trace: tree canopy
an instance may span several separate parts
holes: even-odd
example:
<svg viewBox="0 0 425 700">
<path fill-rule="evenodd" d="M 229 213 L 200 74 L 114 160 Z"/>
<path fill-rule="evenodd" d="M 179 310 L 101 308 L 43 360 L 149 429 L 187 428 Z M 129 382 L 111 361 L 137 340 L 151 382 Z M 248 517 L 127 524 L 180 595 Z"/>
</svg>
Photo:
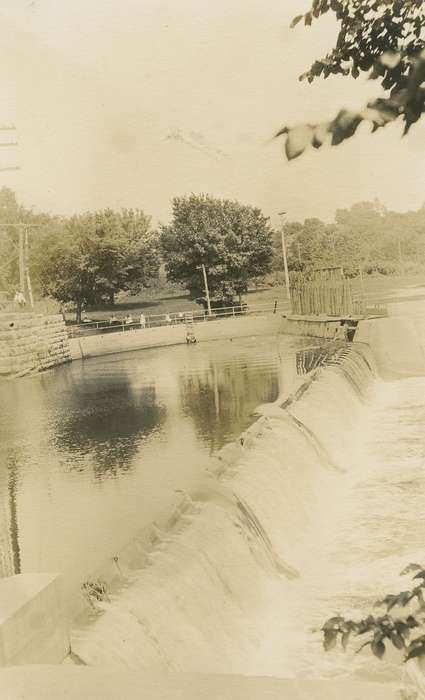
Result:
<svg viewBox="0 0 425 700">
<path fill-rule="evenodd" d="M 190 291 L 192 298 L 201 300 L 204 296 L 204 289 L 201 267 L 204 263 L 207 271 L 209 289 L 212 300 L 218 303 L 227 303 L 247 291 L 249 282 L 269 271 L 272 260 L 272 233 L 267 219 L 259 209 L 233 201 L 218 199 L 205 195 L 193 195 L 182 197 L 178 197 L 173 200 L 172 223 L 161 226 L 161 243 L 168 279 L 181 283 Z"/>
<path fill-rule="evenodd" d="M 334 223 L 327 224 L 316 218 L 310 218 L 302 222 L 288 222 L 285 226 L 285 236 L 287 243 L 289 268 L 293 271 L 307 272 L 314 267 L 332 264 L 342 266 L 348 274 L 357 274 L 360 269 L 367 273 L 379 272 L 386 274 L 413 272 L 422 270 L 425 248 L 425 206 L 416 211 L 400 213 L 387 210 L 378 200 L 371 202 L 360 202 L 347 209 L 337 209 Z M 276 236 L 275 243 L 275 260 L 274 269 L 282 269 L 282 258 L 280 237 Z"/>
<path fill-rule="evenodd" d="M 74 302 L 77 310 L 77 320 L 81 319 L 81 312 L 84 307 L 104 300 L 113 301 L 114 294 L 121 290 L 138 290 L 147 285 L 158 275 L 160 258 L 155 234 L 150 228 L 150 219 L 140 210 L 122 210 L 118 212 L 107 210 L 83 214 L 61 222 L 46 235 L 48 251 L 38 259 L 40 283 L 43 292 L 61 302 Z"/>
<path fill-rule="evenodd" d="M 425 109 L 425 8 L 423 0 L 313 0 L 311 9 L 305 14 L 295 17 L 291 26 L 295 26 L 302 22 L 307 26 L 328 12 L 334 13 L 339 25 L 335 46 L 323 57 L 315 61 L 309 69 L 300 76 L 300 80 L 312 81 L 320 77 L 327 79 L 330 75 L 350 76 L 356 79 L 363 73 L 380 83 L 385 95 L 369 102 L 365 108 L 354 111 L 343 109 L 333 118 L 319 124 L 304 124 L 282 127 L 275 136 L 286 135 L 285 151 L 289 160 L 302 154 L 309 145 L 319 149 L 324 143 L 338 145 L 352 136 L 363 121 L 370 122 L 373 132 L 398 118 L 404 122 L 404 134 L 408 132 L 412 125 L 419 120 Z"/>
</svg>

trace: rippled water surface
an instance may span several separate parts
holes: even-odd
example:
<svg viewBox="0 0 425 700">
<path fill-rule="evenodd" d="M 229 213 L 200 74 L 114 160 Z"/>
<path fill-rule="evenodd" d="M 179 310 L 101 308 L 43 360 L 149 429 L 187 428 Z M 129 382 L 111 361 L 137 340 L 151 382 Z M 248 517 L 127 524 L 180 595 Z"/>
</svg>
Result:
<svg viewBox="0 0 425 700">
<path fill-rule="evenodd" d="M 296 348 L 306 344 L 303 340 L 266 337 L 146 351 L 77 362 L 49 373 L 1 386 L 2 399 L 0 417 L 1 452 L 0 467 L 1 573 L 40 571 L 63 571 L 69 584 L 77 584 L 104 559 L 120 549 L 141 528 L 169 507 L 176 488 L 187 488 L 212 454 L 234 438 L 252 422 L 251 412 L 259 403 L 271 401 L 285 388 L 294 369 Z"/>
</svg>

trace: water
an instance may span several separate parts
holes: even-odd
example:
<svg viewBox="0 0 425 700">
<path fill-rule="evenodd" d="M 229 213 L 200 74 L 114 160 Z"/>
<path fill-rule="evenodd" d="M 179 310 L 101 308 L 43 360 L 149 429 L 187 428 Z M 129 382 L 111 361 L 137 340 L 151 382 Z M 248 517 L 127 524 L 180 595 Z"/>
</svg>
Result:
<svg viewBox="0 0 425 700">
<path fill-rule="evenodd" d="M 295 351 L 307 341 L 270 337 L 220 342 L 132 353 L 76 363 L 36 377 L 1 385 L 2 405 L 0 416 L 1 453 L 0 458 L 0 574 L 9 575 L 14 572 L 63 571 L 68 589 L 75 590 L 104 560 L 113 557 L 141 529 L 172 509 L 177 499 L 175 489 L 188 488 L 214 453 L 241 433 L 252 421 L 251 413 L 258 404 L 274 400 L 287 384 L 295 365 Z"/>
<path fill-rule="evenodd" d="M 371 358 L 354 350 L 341 366 L 326 367 L 297 401 L 267 410 L 241 448 L 237 459 L 216 478 L 206 478 L 190 496 L 182 494 L 170 526 L 154 533 L 149 547 L 145 547 L 145 562 L 136 570 L 122 572 L 122 587 L 96 606 L 103 613 L 73 632 L 73 650 L 88 664 L 194 672 L 231 673 L 306 678 L 352 677 L 387 681 L 400 677 L 400 659 L 390 652 L 382 663 L 367 653 L 355 654 L 356 643 L 347 651 L 323 652 L 319 627 L 334 613 L 356 618 L 368 613 L 376 598 L 407 588 L 399 573 L 410 561 L 424 562 L 422 548 L 425 535 L 425 520 L 419 517 L 425 494 L 424 377 L 384 383 L 375 378 Z"/>
</svg>

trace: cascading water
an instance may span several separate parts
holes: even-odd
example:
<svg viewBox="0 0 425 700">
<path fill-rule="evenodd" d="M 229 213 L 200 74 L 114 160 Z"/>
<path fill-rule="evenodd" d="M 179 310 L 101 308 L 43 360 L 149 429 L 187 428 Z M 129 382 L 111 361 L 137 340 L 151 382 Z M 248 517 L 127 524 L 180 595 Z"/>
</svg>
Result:
<svg viewBox="0 0 425 700">
<path fill-rule="evenodd" d="M 357 449 L 367 391 L 374 379 L 373 364 L 366 350 L 352 347 L 331 366 L 316 370 L 294 399 L 282 399 L 264 408 L 263 415 L 231 451 L 233 459 L 216 460 L 210 471 L 191 494 L 177 493 L 176 511 L 165 529 L 154 529 L 143 566 L 126 574 L 121 589 L 109 599 L 97 604 L 102 613 L 74 632 L 72 648 L 84 663 L 154 669 L 221 673 L 266 674 L 288 677 L 306 673 L 306 665 L 316 669 L 312 675 L 322 675 L 328 662 L 320 645 L 320 634 L 311 632 L 312 623 L 320 625 L 331 611 L 316 603 L 323 595 L 322 582 L 327 581 L 326 556 L 347 489 L 362 457 Z"/>
</svg>

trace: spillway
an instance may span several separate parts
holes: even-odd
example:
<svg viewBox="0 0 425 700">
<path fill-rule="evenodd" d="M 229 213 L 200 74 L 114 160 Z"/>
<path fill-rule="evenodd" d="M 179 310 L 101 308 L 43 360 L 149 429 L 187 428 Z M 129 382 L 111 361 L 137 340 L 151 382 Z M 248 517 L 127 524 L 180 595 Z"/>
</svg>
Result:
<svg viewBox="0 0 425 700">
<path fill-rule="evenodd" d="M 97 613 L 74 630 L 72 648 L 78 661 L 91 665 L 171 671 L 323 678 L 349 675 L 377 679 L 397 677 L 397 664 L 391 657 L 381 663 L 353 652 L 324 654 L 319 627 L 332 613 L 361 614 L 379 594 L 398 584 L 397 576 L 404 564 L 417 556 L 425 525 L 411 537 L 413 514 L 425 490 L 422 468 L 425 441 L 419 429 L 425 413 L 421 397 L 425 388 L 425 378 L 412 378 L 384 383 L 378 379 L 370 349 L 353 345 L 331 365 L 314 371 L 293 398 L 283 397 L 259 410 L 262 415 L 237 443 L 225 448 L 190 492 L 176 491 L 175 511 L 166 524 L 152 529 L 148 542 L 133 543 L 140 548 L 138 566 L 122 568 L 120 584 L 94 605 Z"/>
</svg>

